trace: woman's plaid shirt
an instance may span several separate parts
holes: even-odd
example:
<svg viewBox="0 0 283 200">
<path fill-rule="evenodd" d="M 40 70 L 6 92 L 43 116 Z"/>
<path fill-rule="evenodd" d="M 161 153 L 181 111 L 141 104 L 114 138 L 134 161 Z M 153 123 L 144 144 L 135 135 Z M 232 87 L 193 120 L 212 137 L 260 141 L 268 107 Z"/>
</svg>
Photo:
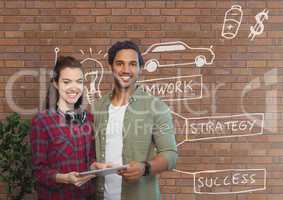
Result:
<svg viewBox="0 0 283 200">
<path fill-rule="evenodd" d="M 93 181 L 90 181 L 79 187 L 69 184 L 60 184 L 55 182 L 55 173 L 66 173 L 74 171 L 81 172 L 89 169 L 89 167 L 94 160 L 95 155 L 94 153 L 93 116 L 89 113 L 87 113 L 85 122 L 81 124 L 67 124 L 64 116 L 57 112 L 48 110 L 37 114 L 32 120 L 30 138 L 32 149 L 32 155 L 33 171 L 37 181 L 37 188 L 38 198 L 44 200 L 64 200 L 69 199 L 82 200 L 87 198 L 91 194 L 94 189 Z"/>
</svg>

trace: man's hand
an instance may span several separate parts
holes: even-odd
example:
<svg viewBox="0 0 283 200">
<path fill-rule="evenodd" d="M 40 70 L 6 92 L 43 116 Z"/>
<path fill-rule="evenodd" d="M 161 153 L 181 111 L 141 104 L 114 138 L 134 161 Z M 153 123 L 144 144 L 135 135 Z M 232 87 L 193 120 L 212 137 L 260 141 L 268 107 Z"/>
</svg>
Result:
<svg viewBox="0 0 283 200">
<path fill-rule="evenodd" d="M 127 181 L 136 181 L 140 179 L 143 175 L 145 170 L 145 164 L 140 162 L 135 161 L 131 161 L 128 165 L 127 169 L 121 170 L 120 175 Z"/>
<path fill-rule="evenodd" d="M 93 162 L 90 167 L 91 170 L 97 169 L 101 169 L 110 168 L 112 167 L 112 164 L 106 163 Z"/>
</svg>

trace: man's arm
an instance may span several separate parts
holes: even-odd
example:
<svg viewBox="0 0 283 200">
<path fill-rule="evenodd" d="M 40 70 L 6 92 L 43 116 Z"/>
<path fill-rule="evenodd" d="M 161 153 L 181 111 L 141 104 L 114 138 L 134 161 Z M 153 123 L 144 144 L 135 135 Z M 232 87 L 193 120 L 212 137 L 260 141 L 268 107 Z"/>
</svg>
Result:
<svg viewBox="0 0 283 200">
<path fill-rule="evenodd" d="M 156 100 L 153 108 L 154 116 L 153 140 L 157 150 L 157 154 L 152 160 L 148 161 L 151 166 L 150 174 L 155 175 L 164 171 L 169 170 L 175 168 L 176 164 L 177 154 L 177 150 L 175 138 L 175 134 L 173 124 L 171 113 L 168 107 L 165 103 Z M 145 164 L 141 162 L 133 161 L 129 163 L 128 169 L 122 172 L 123 177 L 128 181 L 134 181 L 139 179 L 144 174 L 145 170 Z"/>
<path fill-rule="evenodd" d="M 168 106 L 163 102 L 156 100 L 154 108 L 154 112 L 155 116 L 154 115 L 153 141 L 156 147 L 157 151 L 157 155 L 150 161 L 149 161 L 152 167 L 152 173 L 155 174 L 159 173 L 163 171 L 174 169 L 176 167 L 177 151 L 174 127 L 171 112 Z"/>
</svg>

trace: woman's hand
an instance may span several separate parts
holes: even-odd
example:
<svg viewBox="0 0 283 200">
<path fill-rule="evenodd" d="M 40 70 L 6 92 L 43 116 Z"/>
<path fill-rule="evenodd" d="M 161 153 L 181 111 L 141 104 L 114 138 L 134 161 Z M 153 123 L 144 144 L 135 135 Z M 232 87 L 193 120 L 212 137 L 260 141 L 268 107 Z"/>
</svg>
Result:
<svg viewBox="0 0 283 200">
<path fill-rule="evenodd" d="M 95 177 L 97 175 L 93 175 L 95 174 L 81 176 L 78 172 L 73 172 L 75 171 L 64 174 L 56 174 L 56 182 L 60 183 L 71 184 L 75 185 L 75 186 L 79 187 L 90 180 L 91 179 Z"/>
<path fill-rule="evenodd" d="M 90 180 L 91 179 L 95 177 L 97 175 L 93 175 L 95 174 L 81 176 L 78 172 L 72 172 L 68 173 L 68 178 L 71 184 L 72 184 L 79 187 Z"/>
</svg>

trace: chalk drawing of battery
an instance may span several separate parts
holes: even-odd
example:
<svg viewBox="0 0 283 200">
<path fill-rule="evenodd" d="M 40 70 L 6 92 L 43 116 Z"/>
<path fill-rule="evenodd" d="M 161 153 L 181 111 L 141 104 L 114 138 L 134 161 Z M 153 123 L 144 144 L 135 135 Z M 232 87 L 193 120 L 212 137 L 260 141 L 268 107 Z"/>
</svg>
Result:
<svg viewBox="0 0 283 200">
<path fill-rule="evenodd" d="M 237 34 L 242 21 L 243 12 L 241 6 L 239 5 L 232 5 L 232 7 L 228 10 L 226 11 L 223 24 L 222 31 L 222 37 L 224 37 L 226 39 L 233 39 Z"/>
<path fill-rule="evenodd" d="M 196 65 L 196 67 L 202 67 L 205 65 L 211 65 L 215 58 L 215 54 L 212 49 L 213 45 L 208 48 L 204 48 L 198 47 L 194 48 L 181 41 L 176 41 L 172 42 L 157 43 L 152 45 L 142 54 L 144 58 L 145 62 L 145 69 L 149 72 L 153 72 L 158 69 L 156 68 L 177 66 Z M 170 59 L 168 62 L 168 58 Z"/>
</svg>

